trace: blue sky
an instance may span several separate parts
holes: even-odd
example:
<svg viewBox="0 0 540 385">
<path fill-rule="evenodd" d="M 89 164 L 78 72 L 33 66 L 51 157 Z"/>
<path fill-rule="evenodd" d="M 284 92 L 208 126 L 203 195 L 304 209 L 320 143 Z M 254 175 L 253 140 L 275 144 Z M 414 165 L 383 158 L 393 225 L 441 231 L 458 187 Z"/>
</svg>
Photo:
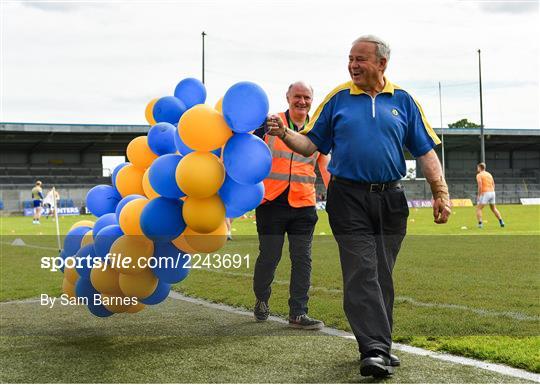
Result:
<svg viewBox="0 0 540 385">
<path fill-rule="evenodd" d="M 206 30 L 208 103 L 213 104 L 236 81 L 251 80 L 262 86 L 269 96 L 272 112 L 285 109 L 285 90 L 292 81 L 302 79 L 312 84 L 315 90 L 315 107 L 333 87 L 348 80 L 347 57 L 351 42 L 360 35 L 369 33 L 379 35 L 391 44 L 392 55 L 387 72 L 388 78 L 410 92 L 422 105 L 432 126 L 440 126 L 438 88 L 439 80 L 443 88 L 443 126 L 465 117 L 479 123 L 477 49 L 481 48 L 484 89 L 484 119 L 486 128 L 539 128 L 539 13 L 537 1 L 211 1 L 4 1 L 1 6 L 1 121 L 79 123 L 143 124 L 145 104 L 152 98 L 172 94 L 176 83 L 184 77 L 201 77 L 201 31 Z"/>
</svg>

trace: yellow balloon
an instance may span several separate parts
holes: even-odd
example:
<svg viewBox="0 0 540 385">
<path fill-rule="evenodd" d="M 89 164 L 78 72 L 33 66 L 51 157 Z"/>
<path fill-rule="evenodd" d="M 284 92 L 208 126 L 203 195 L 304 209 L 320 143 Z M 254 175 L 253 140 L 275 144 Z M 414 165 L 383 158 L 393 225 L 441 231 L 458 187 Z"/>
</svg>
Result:
<svg viewBox="0 0 540 385">
<path fill-rule="evenodd" d="M 142 186 L 144 191 L 144 195 L 149 199 L 153 199 L 159 197 L 160 195 L 154 190 L 149 181 L 149 169 L 147 169 L 144 173 L 142 181 Z"/>
<path fill-rule="evenodd" d="M 146 267 L 149 258 L 152 257 L 154 250 L 154 245 L 152 241 L 141 236 L 135 236 L 123 235 L 116 240 L 111 247 L 110 252 L 115 259 L 113 266 L 115 270 L 122 274 L 135 275 L 140 274 Z"/>
<path fill-rule="evenodd" d="M 93 232 L 94 231 L 90 230 L 83 236 L 81 243 L 81 248 L 89 244 L 93 243 Z"/>
<path fill-rule="evenodd" d="M 152 272 L 149 268 L 145 268 L 140 274 L 134 275 L 124 274 L 120 274 L 119 280 L 119 284 L 121 289 L 125 296 L 141 298 L 145 298 L 151 295 L 155 290 L 158 284 L 158 279 Z"/>
<path fill-rule="evenodd" d="M 118 173 L 116 179 L 116 187 L 122 197 L 125 197 L 133 194 L 144 195 L 143 180 L 144 170 L 138 168 L 131 164 L 123 167 Z"/>
<path fill-rule="evenodd" d="M 92 284 L 97 291 L 103 294 L 113 295 L 118 296 L 122 295 L 118 282 L 119 277 L 119 273 L 114 269 L 108 266 L 105 270 L 101 269 L 92 269 L 90 275 L 90 279 Z"/>
<path fill-rule="evenodd" d="M 74 229 L 75 228 L 84 226 L 88 227 L 93 228 L 95 222 L 88 220 L 82 220 L 73 224 L 69 230 L 70 231 Z"/>
<path fill-rule="evenodd" d="M 143 170 L 147 169 L 158 156 L 152 152 L 147 142 L 147 136 L 140 136 L 135 138 L 128 144 L 126 152 L 128 160 L 139 169 Z"/>
<path fill-rule="evenodd" d="M 205 234 L 198 233 L 192 229 L 188 227 L 183 233 L 186 241 L 190 247 L 200 253 L 210 253 L 219 250 L 226 243 L 227 239 L 227 227 L 225 221 L 215 230 L 211 233 Z"/>
<path fill-rule="evenodd" d="M 149 201 L 149 199 L 139 198 L 131 201 L 126 204 L 121 210 L 119 220 L 119 224 L 123 232 L 127 235 L 140 236 L 144 236 L 144 235 L 140 226 L 140 218 L 142 211 Z"/>
<path fill-rule="evenodd" d="M 214 107 L 214 109 L 218 111 L 220 113 L 222 113 L 222 109 L 223 97 L 221 97 L 216 103 Z"/>
<path fill-rule="evenodd" d="M 120 313 L 127 312 L 131 305 L 132 304 L 124 304 L 123 295 L 122 294 L 113 296 L 107 295 L 102 295 L 101 299 L 104 307 L 108 310 L 114 313 Z"/>
<path fill-rule="evenodd" d="M 130 306 L 126 312 L 129 313 L 136 313 L 142 311 L 145 307 L 146 305 L 140 302 L 137 302 L 139 303 Z"/>
<path fill-rule="evenodd" d="M 220 161 L 218 157 L 211 153 L 195 151 L 183 157 L 176 168 L 176 181 L 181 190 L 189 197 L 202 198 L 208 197 L 215 195 L 224 182 L 225 176 L 225 170 L 223 165 Z"/>
<path fill-rule="evenodd" d="M 76 284 L 78 279 L 79 279 L 79 275 L 75 268 L 76 267 L 65 267 L 64 270 L 64 278 L 68 280 L 71 284 L 75 285 Z"/>
<path fill-rule="evenodd" d="M 205 234 L 216 230 L 225 219 L 225 206 L 218 195 L 214 195 L 208 198 L 198 198 L 188 197 L 184 203 L 182 212 L 184 220 L 187 226 L 196 232 Z"/>
<path fill-rule="evenodd" d="M 65 278 L 64 278 L 62 286 L 62 292 L 67 295 L 70 299 L 76 297 L 75 289 L 75 285 Z"/>
<path fill-rule="evenodd" d="M 155 104 L 159 98 L 153 98 L 147 105 L 145 111 L 145 117 L 148 123 L 152 126 L 157 124 L 157 123 L 154 118 L 153 113 L 153 109 Z"/>
<path fill-rule="evenodd" d="M 222 147 L 233 134 L 222 115 L 212 107 L 204 104 L 200 104 L 191 108 L 181 116 L 178 126 L 178 132 L 184 143 L 189 147 L 197 151 L 211 151 L 216 149 Z"/>
<path fill-rule="evenodd" d="M 188 244 L 185 238 L 185 230 L 179 237 L 171 241 L 174 245 L 176 247 L 181 250 L 185 253 L 192 254 L 199 252 Z"/>
</svg>

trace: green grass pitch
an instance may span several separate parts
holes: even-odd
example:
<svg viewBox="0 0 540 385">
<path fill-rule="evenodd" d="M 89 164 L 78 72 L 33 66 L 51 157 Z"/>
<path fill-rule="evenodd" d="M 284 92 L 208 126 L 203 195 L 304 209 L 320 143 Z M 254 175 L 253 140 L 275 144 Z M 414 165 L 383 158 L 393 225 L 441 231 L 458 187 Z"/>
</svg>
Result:
<svg viewBox="0 0 540 385">
<path fill-rule="evenodd" d="M 261 326 L 244 317 L 224 314 L 170 299 L 163 303 L 135 315 L 120 315 L 100 321 L 79 307 L 48 311 L 35 303 L 1 304 L 2 381 L 89 382 L 99 381 L 202 382 L 358 382 L 358 365 L 354 343 L 335 337 L 290 332 L 279 326 Z M 536 206 L 500 206 L 508 227 L 501 229 L 490 212 L 484 209 L 485 229 L 476 229 L 474 208 L 456 208 L 449 224 L 443 226 L 432 224 L 430 209 L 411 209 L 408 236 L 402 248 L 395 270 L 396 299 L 394 340 L 418 346 L 505 364 L 540 373 L 539 294 L 540 207 Z M 0 302 L 35 298 L 41 293 L 60 294 L 61 274 L 39 269 L 39 257 L 55 255 L 55 227 L 53 221 L 42 219 L 42 225 L 31 225 L 31 218 L 1 217 Z M 239 269 L 193 270 L 186 280 L 175 286 L 175 290 L 189 295 L 250 309 L 254 301 L 251 289 L 251 277 L 258 247 L 253 217 L 234 221 L 233 239 L 220 252 L 250 254 L 250 266 Z M 312 288 L 310 292 L 310 315 L 324 320 L 328 326 L 350 330 L 342 309 L 341 277 L 337 247 L 331 235 L 326 214 L 320 210 L 313 248 Z M 463 367 L 450 369 L 440 362 L 429 366 L 426 359 L 406 355 L 405 364 L 391 382 L 494 382 L 515 380 Z M 270 305 L 273 314 L 286 317 L 290 263 L 286 244 L 283 257 L 277 272 Z M 60 218 L 61 229 L 64 234 L 79 217 Z M 16 237 L 35 247 L 10 246 Z M 305 371 L 312 366 L 311 356 L 320 364 L 317 370 Z M 103 373 L 91 375 L 91 369 L 105 366 Z M 75 364 L 85 362 L 77 378 Z M 173 368 L 175 357 L 182 366 Z M 111 359 L 102 356 L 99 351 L 107 352 Z M 228 323 L 225 331 L 218 322 Z M 418 369 L 425 375 L 414 377 Z M 146 336 L 146 326 L 153 332 Z"/>
</svg>

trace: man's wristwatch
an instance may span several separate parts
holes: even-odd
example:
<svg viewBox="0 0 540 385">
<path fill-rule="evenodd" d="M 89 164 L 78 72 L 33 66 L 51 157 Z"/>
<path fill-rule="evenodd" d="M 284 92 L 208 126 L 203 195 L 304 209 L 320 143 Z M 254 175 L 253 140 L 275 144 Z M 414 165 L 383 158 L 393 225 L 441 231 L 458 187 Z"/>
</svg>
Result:
<svg viewBox="0 0 540 385">
<path fill-rule="evenodd" d="M 287 135 L 287 129 L 286 127 L 283 133 L 284 134 L 278 137 L 282 140 L 284 140 Z"/>
</svg>

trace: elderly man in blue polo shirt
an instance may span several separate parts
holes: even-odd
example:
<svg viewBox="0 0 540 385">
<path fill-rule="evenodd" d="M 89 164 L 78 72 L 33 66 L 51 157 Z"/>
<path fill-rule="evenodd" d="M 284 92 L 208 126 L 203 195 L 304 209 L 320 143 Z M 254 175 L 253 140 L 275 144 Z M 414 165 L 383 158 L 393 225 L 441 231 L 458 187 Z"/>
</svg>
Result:
<svg viewBox="0 0 540 385">
<path fill-rule="evenodd" d="M 316 111 L 313 118 L 300 134 L 284 127 L 280 120 L 273 116 L 268 119 L 269 134 L 278 136 L 293 150 L 307 157 L 317 150 L 324 154 L 332 153 L 328 170 L 332 175 L 328 190 L 326 207 L 332 231 L 339 247 L 344 286 L 344 309 L 359 346 L 361 356 L 360 375 L 377 377 L 391 375 L 400 363 L 397 357 L 391 354 L 394 292 L 392 272 L 406 229 L 409 211 L 403 188 L 399 181 L 406 175 L 404 147 L 419 160 L 423 172 L 432 189 L 434 222 L 439 224 L 446 223 L 450 214 L 448 189 L 434 147 L 441 142 L 427 121 L 419 104 L 404 90 L 389 81 L 384 75 L 390 55 L 389 45 L 376 36 L 368 35 L 355 40 L 350 51 L 348 68 L 352 80 L 335 88 L 325 99 Z"/>
</svg>

